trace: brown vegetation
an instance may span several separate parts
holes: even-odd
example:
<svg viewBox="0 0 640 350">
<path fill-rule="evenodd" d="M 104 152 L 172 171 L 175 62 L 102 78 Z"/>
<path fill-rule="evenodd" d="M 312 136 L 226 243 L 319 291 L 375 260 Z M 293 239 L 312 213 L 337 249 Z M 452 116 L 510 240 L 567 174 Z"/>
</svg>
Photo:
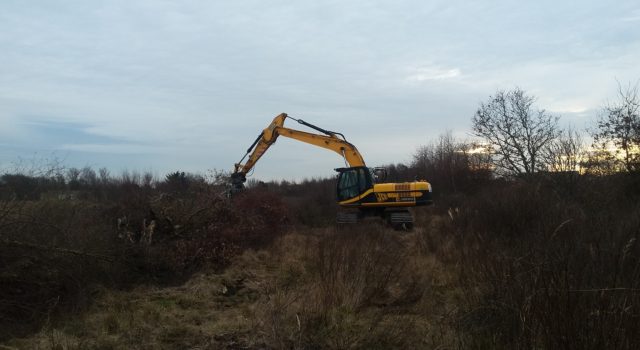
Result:
<svg viewBox="0 0 640 350">
<path fill-rule="evenodd" d="M 640 246 L 636 243 L 640 232 L 639 182 L 637 178 L 625 177 L 582 178 L 570 188 L 560 188 L 552 182 L 516 183 L 486 188 L 481 195 L 469 199 L 456 215 L 454 221 L 457 249 L 460 253 L 460 269 L 461 286 L 466 292 L 466 311 L 460 319 L 459 328 L 462 333 L 470 335 L 469 342 L 476 347 L 599 349 L 630 349 L 640 347 Z"/>
<path fill-rule="evenodd" d="M 272 194 L 262 191 L 249 192 L 230 202 L 220 195 L 220 188 L 195 181 L 177 191 L 159 191 L 166 187 L 176 189 L 170 177 L 166 182 L 159 184 L 156 189 L 128 181 L 104 183 L 105 188 L 86 185 L 76 192 L 67 191 L 58 198 L 50 198 L 44 191 L 39 200 L 18 199 L 11 186 L 3 187 L 6 196 L 0 207 L 0 309 L 0 338 L 20 335 L 61 314 L 86 308 L 97 286 L 123 288 L 142 283 L 178 283 L 184 281 L 194 272 L 202 268 L 222 269 L 229 264 L 230 259 L 249 247 L 260 247 L 279 234 L 286 219 L 285 208 L 279 199 Z M 111 195 L 111 199 L 101 199 Z M 68 198 L 72 194 L 77 198 Z"/>
<path fill-rule="evenodd" d="M 160 192 L 163 183 L 147 189 L 134 186 L 120 201 L 66 200 L 8 201 L 3 217 L 2 268 L 2 308 L 5 336 L 15 336 L 44 325 L 43 330 L 24 340 L 14 339 L 6 344 L 20 348 L 229 348 L 490 348 L 636 348 L 639 343 L 640 248 L 636 243 L 640 230 L 639 183 L 636 176 L 575 177 L 567 181 L 562 174 L 546 174 L 533 181 L 480 180 L 483 186 L 439 195 L 444 206 L 416 210 L 417 228 L 411 233 L 394 232 L 374 222 L 356 228 L 338 229 L 322 224 L 333 217 L 329 210 L 299 204 L 328 202 L 328 194 L 304 189 L 333 186 L 329 180 L 257 185 L 231 202 L 219 197 L 220 188 L 197 181 Z M 152 236 L 149 232 L 149 220 L 155 222 Z"/>
</svg>

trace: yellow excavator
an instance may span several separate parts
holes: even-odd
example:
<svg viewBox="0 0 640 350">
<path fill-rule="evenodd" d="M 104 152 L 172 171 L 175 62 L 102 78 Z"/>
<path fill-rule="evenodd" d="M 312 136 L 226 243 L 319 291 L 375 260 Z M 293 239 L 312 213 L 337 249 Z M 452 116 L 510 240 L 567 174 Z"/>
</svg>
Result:
<svg viewBox="0 0 640 350">
<path fill-rule="evenodd" d="M 396 229 L 410 229 L 413 225 L 413 218 L 407 207 L 422 206 L 432 204 L 432 187 L 427 181 L 420 181 L 400 183 L 376 183 L 377 177 L 372 169 L 366 166 L 362 156 L 354 145 L 348 142 L 343 134 L 323 129 L 299 119 L 294 118 L 282 113 L 275 117 L 271 123 L 256 139 L 239 162 L 235 164 L 234 172 L 231 176 L 231 183 L 235 192 L 243 189 L 247 174 L 252 170 L 258 160 L 275 142 L 279 135 L 334 151 L 344 158 L 349 167 L 345 167 L 334 169 L 338 172 L 337 183 L 337 200 L 340 207 L 337 217 L 337 224 L 353 224 L 368 216 L 380 216 Z M 291 119 L 320 133 L 318 134 L 283 127 L 286 119 Z M 246 163 L 242 163 L 248 155 Z"/>
</svg>

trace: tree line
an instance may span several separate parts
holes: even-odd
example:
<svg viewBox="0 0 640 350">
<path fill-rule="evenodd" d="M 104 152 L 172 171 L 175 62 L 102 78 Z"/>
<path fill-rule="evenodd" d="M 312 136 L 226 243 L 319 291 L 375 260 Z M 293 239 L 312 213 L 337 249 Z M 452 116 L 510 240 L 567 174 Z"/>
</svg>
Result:
<svg viewBox="0 0 640 350">
<path fill-rule="evenodd" d="M 596 174 L 610 174 L 616 172 L 636 172 L 640 170 L 640 99 L 638 95 L 638 85 L 629 84 L 625 87 L 619 84 L 617 99 L 603 106 L 594 127 L 586 130 L 593 140 L 588 149 L 581 132 L 572 128 L 561 129 L 558 124 L 560 117 L 534 107 L 535 97 L 518 88 L 508 91 L 501 90 L 480 105 L 472 119 L 472 133 L 484 142 L 491 157 L 488 159 L 497 174 L 508 177 L 517 176 L 526 176 L 543 171 L 567 172 L 572 171 Z"/>
<path fill-rule="evenodd" d="M 519 88 L 500 90 L 479 105 L 471 120 L 473 141 L 458 139 L 449 131 L 442 134 L 435 140 L 419 147 L 408 164 L 388 164 L 388 181 L 408 181 L 416 179 L 426 179 L 433 183 L 440 193 L 470 192 L 486 181 L 498 179 L 530 178 L 543 174 L 558 178 L 571 178 L 581 174 L 594 175 L 610 175 L 618 173 L 637 173 L 640 169 L 640 101 L 637 84 L 619 85 L 617 99 L 602 106 L 594 126 L 582 131 L 571 126 L 564 128 L 560 126 L 560 117 L 535 106 L 536 97 Z"/>
</svg>

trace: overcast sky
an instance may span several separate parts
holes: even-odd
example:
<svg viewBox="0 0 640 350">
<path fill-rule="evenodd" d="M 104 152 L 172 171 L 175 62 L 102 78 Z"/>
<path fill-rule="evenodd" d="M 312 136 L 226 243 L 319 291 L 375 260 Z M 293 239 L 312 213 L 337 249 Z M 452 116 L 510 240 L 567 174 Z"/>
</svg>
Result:
<svg viewBox="0 0 640 350">
<path fill-rule="evenodd" d="M 212 168 L 229 170 L 264 127 L 281 111 L 342 134 L 358 147 L 369 166 L 409 161 L 414 150 L 449 129 L 462 138 L 469 137 L 470 120 L 478 105 L 498 89 L 521 88 L 538 98 L 536 105 L 562 117 L 563 122 L 581 128 L 590 124 L 602 104 L 615 96 L 617 82 L 637 81 L 640 77 L 640 1 L 346 1 L 224 1 L 96 0 L 42 1 L 1 0 L 0 5 L 0 169 L 6 169 L 19 158 L 59 157 L 69 166 L 105 166 L 116 172 L 124 169 L 154 172 L 160 176 L 174 169 L 202 173 Z M 280 138 L 257 165 L 254 176 L 261 179 L 293 179 L 331 175 L 335 167 L 343 166 L 343 160 L 332 152 Z"/>
</svg>

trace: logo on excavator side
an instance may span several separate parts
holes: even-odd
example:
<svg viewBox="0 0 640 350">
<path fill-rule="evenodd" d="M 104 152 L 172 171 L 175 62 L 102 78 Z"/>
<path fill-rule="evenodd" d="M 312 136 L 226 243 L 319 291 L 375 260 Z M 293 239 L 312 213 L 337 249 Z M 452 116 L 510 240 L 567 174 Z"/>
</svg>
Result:
<svg viewBox="0 0 640 350">
<path fill-rule="evenodd" d="M 384 202 L 388 200 L 388 195 L 383 193 L 376 193 L 376 198 L 378 202 Z"/>
</svg>

